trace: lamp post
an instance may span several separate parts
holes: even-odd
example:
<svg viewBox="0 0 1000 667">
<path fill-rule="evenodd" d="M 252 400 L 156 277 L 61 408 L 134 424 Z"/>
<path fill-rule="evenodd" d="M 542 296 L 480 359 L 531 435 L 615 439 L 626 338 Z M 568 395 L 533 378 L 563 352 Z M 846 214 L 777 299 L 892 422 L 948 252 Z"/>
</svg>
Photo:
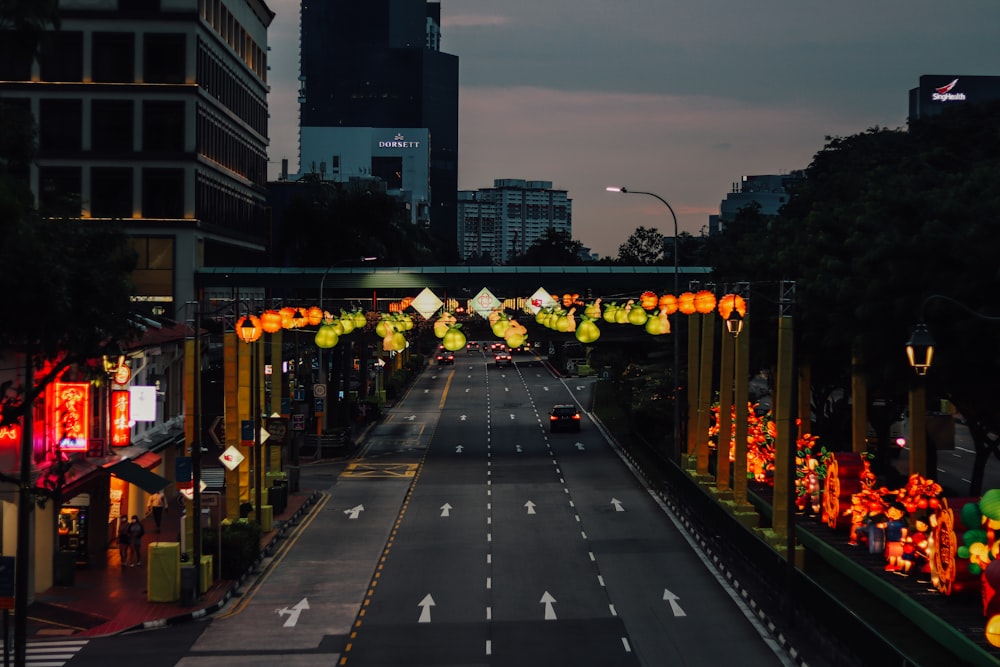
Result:
<svg viewBox="0 0 1000 667">
<path fill-rule="evenodd" d="M 674 387 L 674 398 L 673 419 L 674 461 L 679 463 L 681 454 L 680 437 L 680 366 L 679 343 L 676 337 L 679 335 L 677 315 L 675 310 L 671 326 L 675 336 L 673 343 Z M 650 196 L 656 199 L 666 206 L 671 215 L 674 230 L 673 265 L 674 270 L 673 283 L 673 293 L 675 297 L 679 295 L 679 234 L 677 217 L 672 207 L 663 197 L 651 192 L 630 190 L 625 187 L 612 187 L 605 188 L 609 192 L 617 192 L 623 194 L 637 194 Z"/>
<path fill-rule="evenodd" d="M 258 524 L 262 524 L 262 482 L 263 478 L 262 465 L 262 453 L 259 417 L 260 409 L 259 405 L 258 372 L 257 366 L 258 360 L 256 343 L 262 333 L 259 320 L 254 316 L 248 315 L 237 324 L 237 335 L 242 342 L 250 344 L 250 385 L 251 389 L 250 406 L 251 425 L 253 430 L 253 449 L 255 500 L 255 515 Z"/>
<path fill-rule="evenodd" d="M 325 281 L 330 272 L 334 268 L 344 266 L 355 262 L 362 264 L 378 260 L 379 256 L 362 256 L 355 259 L 354 258 L 333 263 L 327 267 L 322 276 L 319 287 L 319 308 L 325 312 L 323 302 Z M 318 363 L 320 378 L 319 384 L 326 388 L 328 376 L 324 361 L 323 348 L 319 348 L 317 361 Z M 322 435 L 327 425 L 328 407 L 329 396 L 327 392 L 323 397 L 324 409 L 322 413 L 322 417 L 317 424 L 317 435 Z"/>
</svg>

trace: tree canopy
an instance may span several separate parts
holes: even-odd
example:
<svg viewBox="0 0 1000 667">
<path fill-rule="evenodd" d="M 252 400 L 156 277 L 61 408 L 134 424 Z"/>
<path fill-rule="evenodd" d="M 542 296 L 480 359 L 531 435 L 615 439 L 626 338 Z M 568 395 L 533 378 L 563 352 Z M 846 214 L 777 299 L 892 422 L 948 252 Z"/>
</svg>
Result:
<svg viewBox="0 0 1000 667">
<path fill-rule="evenodd" d="M 632 266 L 661 264 L 664 259 L 664 238 L 657 228 L 648 228 L 640 226 L 619 246 L 617 259 L 618 263 Z"/>
<path fill-rule="evenodd" d="M 781 213 L 772 220 L 746 210 L 713 247 L 718 276 L 731 280 L 741 276 L 755 284 L 755 296 L 769 295 L 753 304 L 755 329 L 776 310 L 769 306 L 761 313 L 758 305 L 776 300 L 778 279 L 796 281 L 795 324 L 799 357 L 813 368 L 814 385 L 845 387 L 853 358 L 877 398 L 899 402 L 916 379 L 902 351 L 916 321 L 923 317 L 939 345 L 934 368 L 927 377 L 930 396 L 950 398 L 967 419 L 979 421 L 1000 433 L 1000 404 L 995 403 L 1000 384 L 1000 345 L 996 345 L 998 324 L 983 321 L 942 299 L 925 300 L 935 293 L 957 300 L 973 311 L 1000 316 L 995 295 L 1000 279 L 996 266 L 995 249 L 1000 212 L 1000 190 L 994 187 L 1000 176 L 1000 104 L 964 106 L 912 122 L 908 129 L 873 128 L 853 136 L 832 138 L 815 157 Z"/>
<path fill-rule="evenodd" d="M 584 263 L 580 254 L 583 248 L 582 243 L 573 239 L 569 232 L 549 227 L 540 237 L 536 238 L 523 254 L 512 259 L 508 264 L 524 266 L 546 266 L 579 265 Z"/>
</svg>

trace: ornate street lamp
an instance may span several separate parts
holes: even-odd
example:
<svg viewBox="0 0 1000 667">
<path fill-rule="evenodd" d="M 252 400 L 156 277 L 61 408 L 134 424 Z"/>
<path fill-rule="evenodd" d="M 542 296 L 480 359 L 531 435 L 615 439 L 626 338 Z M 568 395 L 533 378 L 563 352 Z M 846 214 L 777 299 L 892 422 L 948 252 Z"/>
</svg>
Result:
<svg viewBox="0 0 1000 667">
<path fill-rule="evenodd" d="M 932 363 L 935 341 L 924 323 L 918 323 L 906 344 L 906 353 L 910 364 L 919 376 L 926 375 Z"/>
<path fill-rule="evenodd" d="M 677 311 L 672 316 L 674 321 L 670 324 L 675 336 L 673 343 L 674 400 L 673 421 L 674 457 L 675 463 L 680 461 L 682 449 L 680 442 L 680 366 L 679 341 L 676 337 L 679 331 L 677 324 Z M 629 190 L 624 187 L 606 187 L 606 191 L 627 194 L 638 194 L 650 196 L 656 199 L 666 206 L 671 215 L 674 230 L 673 259 L 674 276 L 673 281 L 673 293 L 675 297 L 679 295 L 679 234 L 677 217 L 672 207 L 663 197 L 651 192 Z"/>
</svg>

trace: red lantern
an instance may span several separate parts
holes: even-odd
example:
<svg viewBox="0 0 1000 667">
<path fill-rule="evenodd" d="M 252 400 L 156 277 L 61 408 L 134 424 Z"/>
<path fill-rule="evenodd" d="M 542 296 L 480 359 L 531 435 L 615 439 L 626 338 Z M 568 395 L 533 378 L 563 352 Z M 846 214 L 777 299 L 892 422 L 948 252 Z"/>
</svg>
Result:
<svg viewBox="0 0 1000 667">
<path fill-rule="evenodd" d="M 282 316 L 278 311 L 272 310 L 265 310 L 261 315 L 258 321 L 260 328 L 265 332 L 270 333 L 274 333 L 278 331 L 282 328 Z"/>
<path fill-rule="evenodd" d="M 318 326 L 323 320 L 323 310 L 317 306 L 312 306 L 306 312 L 306 319 L 309 326 Z"/>
<path fill-rule="evenodd" d="M 716 303 L 716 297 L 710 290 L 701 290 L 695 294 L 694 301 L 695 310 L 699 313 L 704 314 L 710 313 L 715 309 Z"/>
<path fill-rule="evenodd" d="M 683 292 L 678 298 L 678 310 L 683 314 L 690 315 L 696 312 L 695 303 L 695 295 L 690 292 Z"/>
<path fill-rule="evenodd" d="M 238 337 L 242 342 L 249 343 L 257 341 L 263 333 L 263 329 L 261 319 L 253 315 L 249 315 L 241 318 L 236 324 L 236 332 Z"/>
<path fill-rule="evenodd" d="M 281 328 L 287 329 L 291 329 L 295 327 L 295 317 L 296 309 L 292 307 L 284 307 L 279 310 L 279 314 L 281 318 Z"/>
</svg>

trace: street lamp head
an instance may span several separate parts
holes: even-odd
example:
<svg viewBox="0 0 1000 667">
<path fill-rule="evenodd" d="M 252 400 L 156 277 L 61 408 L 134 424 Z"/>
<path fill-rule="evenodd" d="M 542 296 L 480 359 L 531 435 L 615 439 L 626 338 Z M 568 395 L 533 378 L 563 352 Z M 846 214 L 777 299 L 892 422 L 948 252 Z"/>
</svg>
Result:
<svg viewBox="0 0 1000 667">
<path fill-rule="evenodd" d="M 627 193 L 629 191 L 624 187 L 620 187 L 608 186 L 610 187 L 606 187 L 606 191 L 611 192 Z"/>
<path fill-rule="evenodd" d="M 742 330 L 743 326 L 743 317 L 736 308 L 733 308 L 725 321 L 727 330 L 733 337 L 734 339 L 738 337 Z"/>
<path fill-rule="evenodd" d="M 924 323 L 918 323 L 914 329 L 909 339 L 906 344 L 906 353 L 910 364 L 914 369 L 918 375 L 922 376 L 926 374 L 931 365 L 934 351 L 935 342 Z"/>
</svg>

